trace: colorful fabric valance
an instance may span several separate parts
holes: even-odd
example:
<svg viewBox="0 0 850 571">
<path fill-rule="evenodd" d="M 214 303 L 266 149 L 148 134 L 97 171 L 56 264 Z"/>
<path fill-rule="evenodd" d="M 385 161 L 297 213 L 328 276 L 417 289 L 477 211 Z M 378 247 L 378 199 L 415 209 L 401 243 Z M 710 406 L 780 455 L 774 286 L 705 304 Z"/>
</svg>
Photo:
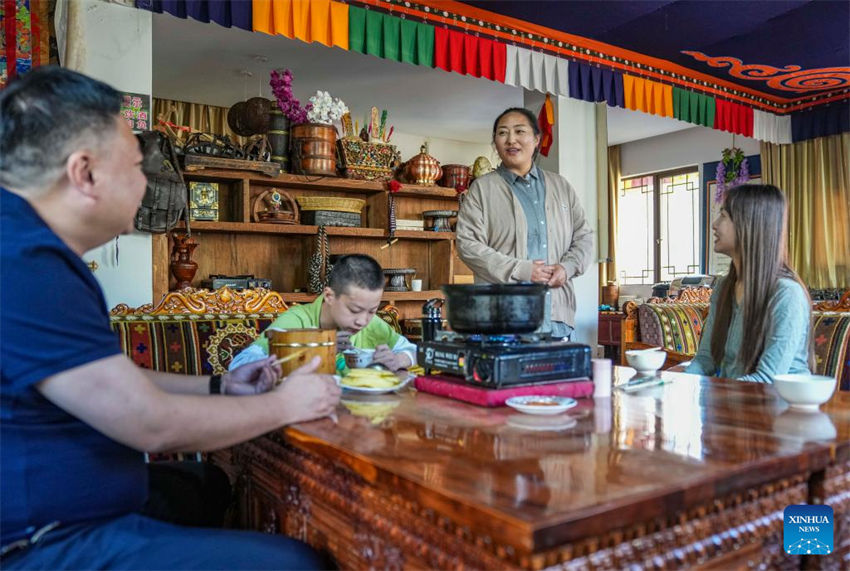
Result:
<svg viewBox="0 0 850 571">
<path fill-rule="evenodd" d="M 158 13 L 165 12 L 174 16 L 185 19 L 189 17 L 196 20 L 207 23 L 211 21 L 225 27 L 235 27 L 251 31 L 253 29 L 252 22 L 252 3 L 241 0 L 136 0 L 136 7 Z"/>
<path fill-rule="evenodd" d="M 680 120 L 685 121 L 710 128 L 714 128 L 715 114 L 715 101 L 713 97 L 688 91 L 677 87 L 673 87 L 673 117 Z"/>
<path fill-rule="evenodd" d="M 754 118 L 753 109 L 736 103 L 716 98 L 715 103 L 716 109 L 714 127 L 716 129 L 747 136 L 752 138 Z"/>
<path fill-rule="evenodd" d="M 792 142 L 791 115 L 779 116 L 758 110 L 753 110 L 753 133 L 752 137 L 758 140 L 778 144 L 788 144 Z"/>
<path fill-rule="evenodd" d="M 296 39 L 306 42 L 316 42 L 330 47 L 335 46 L 349 50 L 349 10 L 346 4 L 329 0 L 253 0 L 253 27 L 254 31 Z"/>
<path fill-rule="evenodd" d="M 459 31 L 439 27 L 434 29 L 434 67 L 453 72 L 505 82 L 506 46 L 499 42 L 470 35 Z"/>
<path fill-rule="evenodd" d="M 791 114 L 791 129 L 793 142 L 843 133 L 850 131 L 850 101 L 838 101 L 819 107 L 798 112 Z"/>
<path fill-rule="evenodd" d="M 624 98 L 625 108 L 662 116 L 673 117 L 673 90 L 672 86 L 628 75 L 623 73 Z"/>
<path fill-rule="evenodd" d="M 625 107 L 623 76 L 620 72 L 604 69 L 579 62 L 572 62 L 569 66 L 569 95 L 574 98 L 591 102 L 606 101 L 609 106 Z"/>
<path fill-rule="evenodd" d="M 546 54 L 507 44 L 505 48 L 505 60 L 504 83 L 546 93 L 565 96 L 569 96 L 569 76 L 567 60 Z"/>
<path fill-rule="evenodd" d="M 428 24 L 399 18 L 373 10 L 368 10 L 354 6 L 348 6 L 349 50 L 396 61 L 432 67 L 434 63 L 434 27 Z"/>
</svg>

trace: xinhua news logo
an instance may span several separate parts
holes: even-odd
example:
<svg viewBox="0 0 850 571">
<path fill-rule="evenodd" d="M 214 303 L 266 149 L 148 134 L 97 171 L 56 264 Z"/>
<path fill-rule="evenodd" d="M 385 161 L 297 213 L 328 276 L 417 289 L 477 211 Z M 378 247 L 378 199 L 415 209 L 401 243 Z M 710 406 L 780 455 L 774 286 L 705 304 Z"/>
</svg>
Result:
<svg viewBox="0 0 850 571">
<path fill-rule="evenodd" d="M 821 555 L 829 554 L 833 551 L 834 543 L 834 516 L 832 507 L 824 505 L 790 505 L 784 509 L 784 549 L 787 554 L 800 555 L 816 554 Z"/>
</svg>

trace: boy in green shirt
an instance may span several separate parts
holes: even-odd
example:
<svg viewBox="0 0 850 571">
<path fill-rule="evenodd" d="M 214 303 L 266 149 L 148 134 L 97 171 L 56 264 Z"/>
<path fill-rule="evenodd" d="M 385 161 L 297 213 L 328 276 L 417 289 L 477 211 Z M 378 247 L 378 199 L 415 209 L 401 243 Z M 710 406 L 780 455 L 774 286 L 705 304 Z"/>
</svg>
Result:
<svg viewBox="0 0 850 571">
<path fill-rule="evenodd" d="M 304 328 L 337 329 L 338 347 L 349 343 L 356 348 L 375 349 L 373 362 L 381 364 L 393 371 L 410 367 L 416 363 L 416 347 L 376 315 L 383 294 L 384 278 L 380 265 L 370 256 L 355 254 L 341 257 L 334 265 L 323 293 L 311 303 L 292 307 L 275 319 L 267 330 L 278 330 Z M 254 342 L 236 356 L 229 365 L 229 369 L 264 358 L 269 354 L 268 339 L 262 333 Z"/>
</svg>

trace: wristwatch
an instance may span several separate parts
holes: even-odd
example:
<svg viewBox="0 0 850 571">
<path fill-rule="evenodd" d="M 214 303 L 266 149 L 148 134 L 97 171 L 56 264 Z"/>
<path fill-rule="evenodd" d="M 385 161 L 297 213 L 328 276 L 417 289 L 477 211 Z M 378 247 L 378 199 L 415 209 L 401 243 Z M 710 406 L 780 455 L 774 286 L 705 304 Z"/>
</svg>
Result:
<svg viewBox="0 0 850 571">
<path fill-rule="evenodd" d="M 209 386 L 209 393 L 213 395 L 224 394 L 223 389 L 222 379 L 222 375 L 218 374 L 214 374 L 210 377 Z"/>
</svg>

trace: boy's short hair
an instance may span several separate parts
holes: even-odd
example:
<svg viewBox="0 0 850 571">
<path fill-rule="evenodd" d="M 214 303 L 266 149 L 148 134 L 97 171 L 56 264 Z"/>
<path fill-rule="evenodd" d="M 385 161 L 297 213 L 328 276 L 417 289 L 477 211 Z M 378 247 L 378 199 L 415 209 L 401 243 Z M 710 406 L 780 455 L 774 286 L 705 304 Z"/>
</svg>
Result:
<svg viewBox="0 0 850 571">
<path fill-rule="evenodd" d="M 369 256 L 360 254 L 344 255 L 335 262 L 328 279 L 328 286 L 338 295 L 346 294 L 351 286 L 359 287 L 370 291 L 383 290 L 385 281 L 382 269 L 378 262 Z"/>
</svg>

